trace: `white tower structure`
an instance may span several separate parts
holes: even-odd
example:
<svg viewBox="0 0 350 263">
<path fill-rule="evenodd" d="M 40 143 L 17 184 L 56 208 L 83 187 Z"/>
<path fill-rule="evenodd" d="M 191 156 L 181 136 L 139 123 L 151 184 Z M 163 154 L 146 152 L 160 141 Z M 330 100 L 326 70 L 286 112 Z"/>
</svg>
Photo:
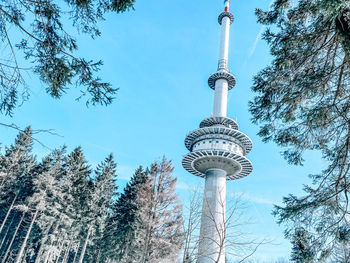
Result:
<svg viewBox="0 0 350 263">
<path fill-rule="evenodd" d="M 227 101 L 228 91 L 232 89 L 235 85 L 235 78 L 228 69 L 229 35 L 230 25 L 234 22 L 234 17 L 229 11 L 230 0 L 225 0 L 225 10 L 219 16 L 218 21 L 221 26 L 221 36 L 218 65 L 217 72 L 211 75 L 208 81 L 209 87 L 215 90 L 213 112 L 212 117 L 204 119 L 200 124 L 200 128 L 191 132 L 186 136 L 185 145 L 190 152 L 183 159 L 182 164 L 185 169 L 192 174 L 205 178 L 205 185 L 201 220 L 200 237 L 197 263 L 225 263 L 225 235 L 226 231 L 225 222 L 226 196 L 226 181 L 239 179 L 250 174 L 252 170 L 252 164 L 245 156 L 252 150 L 252 143 L 249 137 L 238 130 L 238 126 L 235 120 L 226 117 L 227 109 Z"/>
</svg>

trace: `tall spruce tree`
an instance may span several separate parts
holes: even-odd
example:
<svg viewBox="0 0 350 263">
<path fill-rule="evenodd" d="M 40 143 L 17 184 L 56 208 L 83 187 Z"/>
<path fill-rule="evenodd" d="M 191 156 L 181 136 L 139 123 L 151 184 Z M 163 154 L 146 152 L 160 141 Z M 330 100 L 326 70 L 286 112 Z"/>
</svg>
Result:
<svg viewBox="0 0 350 263">
<path fill-rule="evenodd" d="M 300 165 L 303 161 L 304 150 L 321 150 L 324 159 L 329 163 L 329 167 L 317 175 L 312 176 L 314 186 L 305 186 L 305 195 L 301 197 L 291 195 L 283 199 L 285 206 L 277 207 L 275 211 L 279 222 L 287 225 L 286 236 L 291 238 L 297 225 L 315 235 L 310 244 L 316 252 L 315 258 L 324 257 L 329 249 L 335 245 L 335 237 L 348 214 L 350 153 L 350 58 L 350 8 L 348 0 L 276 0 L 269 11 L 256 10 L 259 22 L 269 27 L 263 35 L 269 45 L 273 60 L 271 64 L 255 76 L 253 90 L 258 94 L 250 104 L 250 110 L 253 115 L 253 121 L 261 125 L 259 134 L 266 141 L 272 141 L 285 148 L 284 156 L 289 163 Z"/>
<path fill-rule="evenodd" d="M 63 203 L 64 195 L 62 189 L 62 184 L 61 180 L 63 172 L 63 167 L 62 167 L 65 156 L 65 148 L 54 151 L 42 160 L 37 169 L 37 175 L 34 181 L 34 193 L 30 201 L 34 204 L 36 208 L 41 210 L 36 223 L 40 231 L 35 234 L 37 237 L 37 244 L 32 244 L 38 246 L 35 249 L 35 263 L 46 262 L 50 262 L 59 257 L 60 251 L 60 245 L 57 241 L 57 231 L 55 231 L 59 224 L 60 219 L 65 216 L 63 214 L 64 210 Z"/>
<path fill-rule="evenodd" d="M 20 132 L 16 139 L 14 144 L 5 149 L 5 155 L 1 158 L 0 169 L 3 175 L 3 179 L 1 183 L 1 193 L 2 197 L 1 199 L 4 203 L 4 205 L 10 204 L 5 214 L 5 217 L 3 223 L 5 223 L 15 204 L 17 202 L 24 199 L 28 195 L 28 191 L 30 191 L 32 182 L 32 175 L 36 162 L 35 158 L 32 154 L 32 148 L 33 144 L 31 128 L 27 127 L 24 132 Z M 0 227 L 0 233 L 3 229 L 3 224 Z"/>
<path fill-rule="evenodd" d="M 141 215 L 143 207 L 141 205 L 139 199 L 139 193 L 149 180 L 147 170 L 146 172 L 141 165 L 135 172 L 126 186 L 123 192 L 117 200 L 114 206 L 113 212 L 107 221 L 107 225 L 104 236 L 105 248 L 105 255 L 112 259 L 122 263 L 135 263 L 139 262 L 141 254 L 140 242 L 140 231 L 142 227 Z"/>
<path fill-rule="evenodd" d="M 68 233 L 67 232 L 68 237 L 72 243 L 72 256 L 74 260 L 78 260 L 82 253 L 82 249 L 85 241 L 88 235 L 89 229 L 88 223 L 90 220 L 90 210 L 88 206 L 93 189 L 90 179 L 91 170 L 83 153 L 81 147 L 77 147 L 68 157 L 65 163 L 65 169 L 67 182 L 68 192 L 72 199 L 69 205 L 69 212 L 72 219 L 72 224 Z"/>
<path fill-rule="evenodd" d="M 14 144 L 7 148 L 5 148 L 5 154 L 1 160 L 0 167 L 1 172 L 4 174 L 4 179 L 1 184 L 1 206 L 2 216 L 0 228 L 0 235 L 2 240 L 1 255 L 2 261 L 6 262 L 10 252 L 16 253 L 18 250 L 18 245 L 21 245 L 21 238 L 24 238 L 23 233 L 20 229 L 27 213 L 26 209 L 23 205 L 27 197 L 32 195 L 33 176 L 36 165 L 36 160 L 32 153 L 32 146 L 33 144 L 31 128 L 27 127 L 23 132 L 20 132 L 16 139 Z"/>
<path fill-rule="evenodd" d="M 3 1 L 0 5 L 0 39 L 4 44 L 3 54 L 6 58 L 0 65 L 0 80 L 1 84 L 0 95 L 0 113 L 7 114 L 12 114 L 15 107 L 28 98 L 30 93 L 24 77 L 24 72 L 31 71 L 39 76 L 47 93 L 54 98 L 59 98 L 70 88 L 72 83 L 82 87 L 82 96 L 88 95 L 87 103 L 96 104 L 110 104 L 117 90 L 112 88 L 110 84 L 103 81 L 96 75 L 103 61 L 95 61 L 77 56 L 74 51 L 78 50 L 78 43 L 75 37 L 77 33 L 87 34 L 94 38 L 101 34 L 97 26 L 99 21 L 104 20 L 104 14 L 108 12 L 120 13 L 133 8 L 134 0 L 81 0 L 77 1 L 69 0 L 59 1 L 55 0 L 29 1 L 14 0 L 12 1 Z M 31 66 L 27 67 L 24 60 L 30 61 Z"/>
<path fill-rule="evenodd" d="M 116 168 L 117 166 L 113 159 L 113 155 L 111 153 L 102 163 L 98 165 L 95 172 L 96 176 L 92 193 L 91 198 L 88 202 L 88 209 L 89 207 L 87 225 L 88 230 L 83 247 L 79 262 L 82 263 L 84 258 L 89 258 L 88 260 L 98 263 L 104 261 L 101 261 L 104 244 L 103 239 L 103 234 L 106 228 L 106 221 L 111 212 L 113 202 L 117 195 L 118 186 L 116 184 Z M 89 243 L 91 247 L 88 247 Z"/>
</svg>

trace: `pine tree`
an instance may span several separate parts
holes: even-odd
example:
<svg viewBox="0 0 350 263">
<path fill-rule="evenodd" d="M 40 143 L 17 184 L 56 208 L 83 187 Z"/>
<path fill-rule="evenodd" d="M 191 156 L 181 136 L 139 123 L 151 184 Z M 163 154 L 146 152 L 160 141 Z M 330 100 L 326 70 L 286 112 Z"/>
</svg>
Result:
<svg viewBox="0 0 350 263">
<path fill-rule="evenodd" d="M 92 250 L 90 254 L 91 261 L 100 263 L 103 246 L 103 241 L 102 237 L 106 227 L 106 220 L 110 213 L 114 198 L 116 198 L 118 188 L 116 184 L 116 168 L 117 166 L 113 159 L 113 155 L 111 154 L 100 164 L 99 164 L 95 172 L 96 173 L 96 177 L 91 198 L 88 202 L 88 209 L 89 207 L 88 215 L 89 221 L 87 222 L 88 230 L 84 243 L 81 255 L 78 263 L 82 263 L 86 253 L 87 246 L 91 243 Z"/>
<path fill-rule="evenodd" d="M 139 192 L 149 180 L 147 170 L 146 172 L 141 165 L 136 171 L 126 186 L 123 193 L 120 196 L 114 206 L 113 213 L 108 219 L 104 237 L 105 243 L 105 253 L 112 259 L 117 260 L 117 262 L 136 263 L 140 261 L 140 245 L 139 236 L 142 225 L 140 214 L 143 208 L 139 201 Z"/>
<path fill-rule="evenodd" d="M 2 217 L 0 229 L 0 233 L 3 240 L 1 242 L 3 246 L 1 250 L 3 262 L 6 262 L 8 256 L 12 245 L 18 243 L 21 237 L 23 237 L 23 233 L 19 232 L 19 228 L 25 218 L 27 212 L 26 208 L 22 209 L 24 201 L 33 193 L 32 189 L 34 169 L 36 165 L 36 160 L 32 153 L 32 146 L 33 144 L 31 128 L 27 127 L 23 132 L 20 132 L 16 139 L 14 144 L 7 148 L 5 148 L 5 154 L 1 160 L 0 167 L 1 172 L 4 174 L 4 180 L 1 186 L 1 200 Z M 3 231 L 7 228 L 6 232 Z M 9 224 L 10 217 L 11 219 Z"/>
<path fill-rule="evenodd" d="M 89 215 L 89 202 L 93 190 L 93 186 L 90 177 L 91 171 L 86 159 L 81 148 L 82 147 L 77 147 L 68 157 L 64 163 L 66 176 L 67 197 L 71 198 L 71 199 L 66 208 L 66 213 L 71 217 L 71 226 L 65 233 L 72 244 L 73 257 L 78 259 L 81 254 L 81 249 L 87 237 L 89 230 L 88 224 L 90 220 Z"/>
<path fill-rule="evenodd" d="M 300 0 L 296 1 L 286 0 L 276 0 L 269 11 L 256 10 L 259 22 L 269 27 L 263 35 L 269 45 L 273 59 L 271 64 L 255 76 L 253 90 L 258 94 L 250 104 L 250 110 L 253 115 L 253 121 L 261 125 L 259 135 L 266 141 L 273 141 L 285 148 L 284 156 L 289 163 L 299 165 L 303 164 L 303 153 L 307 150 L 320 150 L 325 160 L 329 163 L 329 167 L 317 175 L 312 176 L 314 186 L 305 186 L 305 195 L 301 197 L 291 195 L 283 199 L 285 206 L 277 207 L 275 211 L 279 223 L 287 223 L 286 236 L 291 238 L 297 226 L 294 222 L 316 235 L 311 244 L 320 257 L 328 254 L 328 248 L 334 246 L 327 241 L 334 240 L 339 227 L 343 223 L 348 211 L 347 205 L 350 162 L 350 128 L 349 124 L 350 108 L 350 11 L 348 0 Z"/>
<path fill-rule="evenodd" d="M 35 263 L 44 262 L 50 262 L 59 257 L 60 247 L 58 243 L 54 241 L 57 240 L 55 228 L 58 226 L 60 218 L 64 217 L 63 212 L 64 212 L 63 203 L 64 196 L 62 188 L 62 182 L 59 180 L 62 178 L 63 170 L 63 163 L 65 156 L 65 148 L 54 151 L 42 160 L 37 169 L 37 175 L 34 181 L 34 186 L 35 192 L 31 201 L 35 205 L 36 209 L 40 208 L 42 212 L 40 213 L 36 223 L 40 231 L 36 234 L 38 237 L 39 248 L 35 253 Z"/>
<path fill-rule="evenodd" d="M 31 174 L 35 166 L 35 158 L 32 154 L 32 146 L 33 144 L 31 128 L 27 127 L 24 132 L 20 132 L 15 141 L 15 143 L 5 150 L 5 156 L 1 159 L 0 168 L 1 172 L 3 175 L 3 180 L 1 183 L 1 193 L 2 197 L 1 199 L 5 204 L 11 204 L 7 211 L 0 227 L 0 234 L 3 229 L 4 225 L 16 202 L 24 199 L 28 195 L 28 191 L 30 191 L 31 181 Z"/>
<path fill-rule="evenodd" d="M 311 238 L 307 231 L 301 228 L 297 228 L 299 229 L 296 229 L 292 240 L 292 244 L 291 261 L 297 263 L 310 263 L 317 262 L 314 260 L 315 254 L 310 247 L 310 244 Z"/>
</svg>

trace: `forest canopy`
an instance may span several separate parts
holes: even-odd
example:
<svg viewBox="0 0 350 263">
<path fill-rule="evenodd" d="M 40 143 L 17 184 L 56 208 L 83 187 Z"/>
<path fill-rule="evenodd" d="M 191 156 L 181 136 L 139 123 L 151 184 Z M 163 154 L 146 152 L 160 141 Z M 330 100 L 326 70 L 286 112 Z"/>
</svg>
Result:
<svg viewBox="0 0 350 263">
<path fill-rule="evenodd" d="M 139 167 L 121 193 L 118 188 L 117 166 L 112 153 L 94 169 L 90 166 L 84 155 L 82 148 L 78 147 L 67 155 L 65 146 L 53 151 L 39 161 L 33 153 L 32 129 L 28 127 L 25 131 L 19 133 L 14 143 L 4 148 L 4 154 L 0 154 L 0 257 L 1 263 L 10 262 L 18 263 L 23 262 L 59 262 L 70 263 L 94 262 L 98 263 L 113 262 L 175 262 L 179 255 L 183 239 L 183 231 L 182 208 L 175 190 L 177 179 L 172 175 L 173 169 L 171 162 L 164 158 L 151 164 L 149 168 Z"/>
</svg>

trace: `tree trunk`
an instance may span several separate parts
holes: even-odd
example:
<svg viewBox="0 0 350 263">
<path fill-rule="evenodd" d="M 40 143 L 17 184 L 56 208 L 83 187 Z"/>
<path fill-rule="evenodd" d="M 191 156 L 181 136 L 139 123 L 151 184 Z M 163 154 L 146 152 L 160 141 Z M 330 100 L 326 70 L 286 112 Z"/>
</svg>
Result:
<svg viewBox="0 0 350 263">
<path fill-rule="evenodd" d="M 186 232 L 185 242 L 183 254 L 183 263 L 184 263 L 188 260 L 187 259 L 189 252 L 189 245 L 191 241 L 192 229 L 192 212 L 191 210 L 189 216 L 188 221 L 188 225 L 187 223 L 188 228 Z"/>
<path fill-rule="evenodd" d="M 18 193 L 17 193 L 14 198 L 9 209 L 8 210 L 4 219 L 0 227 L 0 233 L 1 233 L 4 227 L 4 225 L 5 225 L 9 215 L 10 215 L 11 211 L 12 211 L 13 207 L 18 195 Z"/>
<path fill-rule="evenodd" d="M 150 213 L 148 217 L 147 229 L 146 236 L 145 244 L 141 260 L 142 263 L 146 263 L 147 258 L 148 260 L 149 246 L 151 238 L 152 230 L 151 232 L 152 227 L 152 223 L 154 222 L 156 210 L 157 210 L 157 201 L 156 201 L 159 195 L 159 188 L 158 186 L 156 190 L 156 179 L 154 176 L 154 182 L 152 195 L 152 199 L 153 203 L 151 208 L 150 206 Z"/>
<path fill-rule="evenodd" d="M 21 263 L 27 263 L 26 256 L 27 258 L 28 250 L 25 250 L 24 254 L 22 258 Z"/>
<path fill-rule="evenodd" d="M 151 232 L 149 228 L 148 227 L 146 235 L 146 239 L 143 253 L 141 261 L 142 263 L 146 263 L 147 256 L 149 248 L 149 244 Z"/>
<path fill-rule="evenodd" d="M 55 263 L 57 263 L 61 257 L 61 255 L 63 248 L 63 243 L 58 253 L 57 257 L 55 261 Z"/>
<path fill-rule="evenodd" d="M 151 212 L 151 216 L 150 214 L 149 219 L 146 232 L 146 237 L 145 244 L 143 252 L 141 259 L 141 261 L 142 263 L 146 263 L 146 261 L 148 258 L 149 251 L 149 247 L 151 239 L 152 231 L 152 222 L 154 222 L 155 217 L 155 213 L 152 208 Z"/>
<path fill-rule="evenodd" d="M 44 260 L 44 263 L 47 263 L 49 260 L 51 252 L 49 250 Z"/>
<path fill-rule="evenodd" d="M 60 245 L 56 260 L 54 261 L 57 263 L 61 255 L 63 249 L 64 243 L 63 241 L 61 245 Z"/>
<path fill-rule="evenodd" d="M 85 240 L 84 243 L 81 254 L 80 253 L 79 263 L 82 263 L 85 255 L 86 249 L 88 243 L 91 230 L 91 227 L 89 227 L 87 235 Z"/>
<path fill-rule="evenodd" d="M 149 240 L 151 229 L 150 230 L 151 221 L 152 217 L 153 219 L 153 214 L 154 204 L 155 203 L 153 203 L 149 210 L 147 226 L 146 231 L 145 244 L 142 252 L 141 259 L 140 263 L 145 263 L 146 261 L 146 255 L 148 252 Z M 155 177 L 153 178 L 154 182 L 153 187 L 152 196 L 151 200 L 154 202 L 155 198 L 156 186 L 156 179 Z"/>
<path fill-rule="evenodd" d="M 14 241 L 18 231 L 21 225 L 25 215 L 25 212 L 24 212 L 21 217 L 20 221 L 17 226 L 14 234 L 9 245 L 8 246 L 8 247 L 4 256 L 1 263 L 5 263 L 9 253 L 12 245 Z"/>
<path fill-rule="evenodd" d="M 75 263 L 76 257 L 79 251 L 80 244 L 79 242 L 79 246 L 76 251 L 72 262 Z"/>
<path fill-rule="evenodd" d="M 4 243 L 7 238 L 7 236 L 10 230 L 15 217 L 13 215 L 10 223 L 4 236 L 1 242 L 0 247 L 0 252 L 2 248 Z"/>
<path fill-rule="evenodd" d="M 99 263 L 100 261 L 101 255 L 101 251 L 99 248 L 96 260 L 96 263 Z"/>
<path fill-rule="evenodd" d="M 15 263 L 20 263 L 24 253 L 25 248 L 32 229 L 35 221 L 37 217 L 39 211 L 37 209 L 33 217 L 24 240 L 19 252 L 16 258 Z"/>
<path fill-rule="evenodd" d="M 69 254 L 71 243 L 71 241 L 69 241 L 69 243 L 65 252 L 64 257 L 62 261 L 62 263 L 66 263 L 67 261 L 68 256 Z M 56 263 L 58 262 L 57 260 Z"/>
<path fill-rule="evenodd" d="M 124 254 L 125 256 L 122 257 L 122 262 L 126 262 L 124 261 L 128 260 L 129 256 L 129 244 L 126 244 L 126 246 Z"/>
<path fill-rule="evenodd" d="M 40 263 L 41 258 L 45 244 L 47 241 L 48 237 L 47 237 L 50 230 L 53 224 L 53 222 L 51 222 L 50 226 L 47 228 L 44 234 L 44 237 L 40 243 L 40 248 L 37 254 L 37 256 L 35 262 L 36 263 Z M 46 262 L 45 260 L 44 262 Z"/>
</svg>

